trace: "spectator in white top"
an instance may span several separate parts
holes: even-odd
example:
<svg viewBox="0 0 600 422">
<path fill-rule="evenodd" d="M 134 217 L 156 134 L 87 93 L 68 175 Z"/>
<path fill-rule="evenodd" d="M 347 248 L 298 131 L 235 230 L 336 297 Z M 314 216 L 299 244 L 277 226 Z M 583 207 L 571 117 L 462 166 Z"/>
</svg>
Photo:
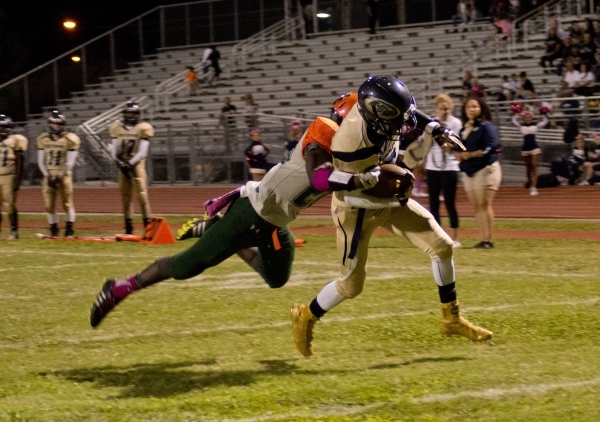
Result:
<svg viewBox="0 0 600 422">
<path fill-rule="evenodd" d="M 454 242 L 454 247 L 459 247 L 462 245 L 457 241 L 458 235 L 459 219 L 455 204 L 456 193 L 459 174 L 459 164 L 454 155 L 454 151 L 451 149 L 446 150 L 434 143 L 426 158 L 425 166 L 427 178 L 429 201 L 429 208 L 431 213 L 437 222 L 441 225 L 441 221 L 439 213 L 440 201 L 440 195 L 443 194 L 446 209 L 449 217 L 451 230 L 450 236 Z M 459 133 L 462 127 L 462 121 L 452 115 L 454 105 L 450 96 L 446 94 L 438 94 L 434 100 L 434 107 L 436 118 L 442 126 L 451 130 L 455 133 Z"/>
<path fill-rule="evenodd" d="M 590 96 L 594 94 L 595 80 L 595 75 L 588 68 L 588 66 L 585 62 L 580 65 L 579 78 L 575 81 L 573 86 L 575 94 L 583 96 Z"/>
<path fill-rule="evenodd" d="M 580 81 L 580 75 L 578 70 L 576 70 L 572 61 L 568 61 L 562 75 L 561 83 L 561 87 L 558 93 L 558 97 L 569 97 L 573 95 L 575 87 L 576 82 Z"/>
<path fill-rule="evenodd" d="M 466 0 L 459 0 L 457 5 L 456 14 L 452 16 L 452 21 L 455 28 L 453 32 L 458 32 L 458 28 L 456 28 L 459 22 L 460 22 L 462 28 L 465 33 L 467 30 L 465 26 L 468 20 L 467 7 Z"/>
</svg>

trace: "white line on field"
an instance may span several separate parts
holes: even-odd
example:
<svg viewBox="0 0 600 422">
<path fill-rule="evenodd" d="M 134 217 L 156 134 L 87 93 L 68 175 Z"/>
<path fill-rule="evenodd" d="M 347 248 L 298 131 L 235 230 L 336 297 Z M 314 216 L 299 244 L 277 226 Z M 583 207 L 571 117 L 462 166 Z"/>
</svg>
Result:
<svg viewBox="0 0 600 422">
<path fill-rule="evenodd" d="M 502 389 L 489 389 L 477 391 L 463 391 L 451 394 L 433 394 L 411 399 L 412 403 L 424 403 L 454 400 L 467 397 L 486 399 L 496 399 L 508 395 L 522 394 L 526 395 L 539 394 L 545 393 L 551 390 L 562 389 L 570 390 L 572 389 L 600 384 L 600 378 L 595 378 L 590 380 L 582 381 L 560 383 L 548 384 L 542 384 L 526 385 L 517 387 Z"/>
<path fill-rule="evenodd" d="M 136 338 L 145 338 L 157 336 L 165 336 L 180 337 L 222 332 L 252 331 L 289 326 L 289 321 L 282 322 L 248 325 L 241 324 L 220 326 L 208 328 L 198 328 L 187 330 L 175 331 L 171 330 L 142 332 L 119 333 L 100 335 L 96 335 L 92 337 L 66 338 L 61 339 L 57 338 L 36 342 L 0 343 L 0 349 L 19 349 L 29 347 L 36 347 L 60 344 L 79 344 L 93 342 L 102 342 Z M 509 304 L 487 307 L 470 307 L 464 308 L 464 312 L 493 312 L 516 308 L 538 306 L 572 306 L 593 305 L 600 301 L 599 297 L 591 298 L 573 301 L 534 303 Z M 325 324 L 366 320 L 411 317 L 433 314 L 433 309 L 395 313 L 370 314 L 358 316 L 330 316 L 320 322 Z"/>
<path fill-rule="evenodd" d="M 269 414 L 250 418 L 236 419 L 200 419 L 201 422 L 258 422 L 294 418 L 301 418 L 304 420 L 311 420 L 318 417 L 337 416 L 346 416 L 360 414 L 378 407 L 380 407 L 386 403 L 380 402 L 362 406 L 358 405 L 354 406 L 335 406 L 318 409 L 308 412 L 296 412 L 280 414 Z"/>
</svg>

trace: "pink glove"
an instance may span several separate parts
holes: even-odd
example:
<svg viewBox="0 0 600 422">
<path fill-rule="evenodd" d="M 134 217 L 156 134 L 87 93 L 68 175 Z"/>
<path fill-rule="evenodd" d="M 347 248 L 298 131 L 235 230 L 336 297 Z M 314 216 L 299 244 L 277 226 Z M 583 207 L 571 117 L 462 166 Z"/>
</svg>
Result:
<svg viewBox="0 0 600 422">
<path fill-rule="evenodd" d="M 204 204 L 205 209 L 209 217 L 213 216 L 217 213 L 223 208 L 236 199 L 240 196 L 240 187 L 235 189 L 219 197 L 208 200 Z"/>
</svg>

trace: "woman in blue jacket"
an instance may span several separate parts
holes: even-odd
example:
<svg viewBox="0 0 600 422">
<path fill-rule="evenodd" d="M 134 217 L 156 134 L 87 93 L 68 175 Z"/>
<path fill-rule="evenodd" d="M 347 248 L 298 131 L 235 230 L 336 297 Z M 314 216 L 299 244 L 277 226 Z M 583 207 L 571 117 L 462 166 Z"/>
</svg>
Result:
<svg viewBox="0 0 600 422">
<path fill-rule="evenodd" d="M 481 241 L 474 248 L 489 249 L 494 248 L 493 237 L 494 215 L 492 206 L 495 195 L 500 185 L 502 176 L 501 168 L 498 159 L 499 142 L 498 129 L 491 121 L 491 114 L 489 109 L 481 98 L 469 97 L 463 105 L 462 112 L 463 127 L 460 134 L 466 148 L 465 152 L 457 152 L 456 157 L 459 161 L 459 167 L 462 173 L 462 183 L 470 202 L 475 207 L 475 215 Z"/>
</svg>

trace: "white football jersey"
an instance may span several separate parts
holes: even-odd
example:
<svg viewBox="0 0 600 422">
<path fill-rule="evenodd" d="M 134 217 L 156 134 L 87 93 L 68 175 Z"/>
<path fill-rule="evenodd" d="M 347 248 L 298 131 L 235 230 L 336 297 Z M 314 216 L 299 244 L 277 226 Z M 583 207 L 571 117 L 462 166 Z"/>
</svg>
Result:
<svg viewBox="0 0 600 422">
<path fill-rule="evenodd" d="M 242 189 L 241 196 L 247 196 L 256 212 L 267 221 L 279 227 L 285 226 L 294 220 L 302 210 L 307 208 L 329 193 L 313 189 L 307 174 L 306 165 L 303 155 L 303 150 L 309 143 L 316 142 L 328 151 L 330 150 L 331 140 L 339 125 L 327 118 L 318 117 L 309 126 L 297 146 L 292 152 L 287 160 L 276 165 L 268 172 L 260 182 L 248 182 Z"/>
</svg>

